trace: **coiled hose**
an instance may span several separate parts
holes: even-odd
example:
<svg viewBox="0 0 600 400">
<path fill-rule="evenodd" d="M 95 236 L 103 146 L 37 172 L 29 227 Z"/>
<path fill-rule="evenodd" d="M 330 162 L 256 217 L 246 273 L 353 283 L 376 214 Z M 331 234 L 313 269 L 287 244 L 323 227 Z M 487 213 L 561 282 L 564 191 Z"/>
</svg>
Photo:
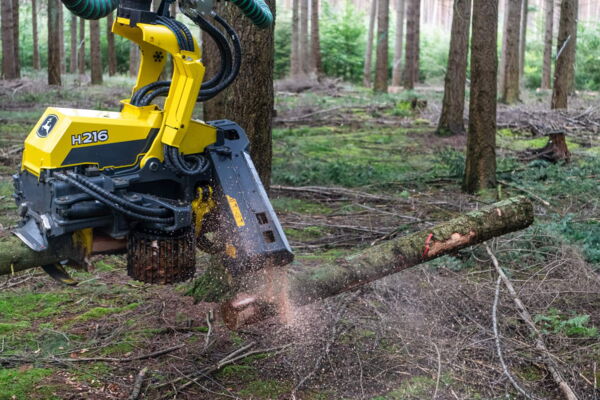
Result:
<svg viewBox="0 0 600 400">
<path fill-rule="evenodd" d="M 68 9 L 75 15 L 84 19 L 96 20 L 105 17 L 114 11 L 119 6 L 119 0 L 62 0 L 62 2 L 65 6 Z"/>
<path fill-rule="evenodd" d="M 271 11 L 268 5 L 262 0 L 229 0 L 239 8 L 240 8 L 243 13 L 258 27 L 264 29 L 270 27 L 273 23 L 273 16 Z"/>
</svg>

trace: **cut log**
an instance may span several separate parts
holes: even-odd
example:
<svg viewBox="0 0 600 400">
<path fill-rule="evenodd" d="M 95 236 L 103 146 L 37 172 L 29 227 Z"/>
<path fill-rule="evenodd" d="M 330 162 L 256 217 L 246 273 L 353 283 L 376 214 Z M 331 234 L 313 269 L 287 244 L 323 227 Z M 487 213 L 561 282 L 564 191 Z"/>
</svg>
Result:
<svg viewBox="0 0 600 400">
<path fill-rule="evenodd" d="M 238 282 L 233 292 L 238 294 L 221 304 L 222 319 L 231 330 L 278 315 L 288 317 L 295 308 L 304 305 L 354 289 L 373 281 L 492 238 L 528 227 L 534 221 L 533 206 L 526 197 L 517 197 L 497 203 L 485 208 L 471 212 L 426 230 L 392 240 L 369 248 L 360 253 L 339 259 L 334 263 L 310 268 L 292 267 L 282 269 L 266 268 Z"/>
</svg>

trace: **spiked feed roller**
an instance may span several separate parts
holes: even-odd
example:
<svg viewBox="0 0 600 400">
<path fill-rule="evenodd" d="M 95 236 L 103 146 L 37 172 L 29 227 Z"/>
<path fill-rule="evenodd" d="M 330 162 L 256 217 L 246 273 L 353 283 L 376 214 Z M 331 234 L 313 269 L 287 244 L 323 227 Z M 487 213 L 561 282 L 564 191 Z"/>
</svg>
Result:
<svg viewBox="0 0 600 400">
<path fill-rule="evenodd" d="M 47 251 L 69 239 L 76 239 L 88 254 L 127 251 L 127 271 L 132 278 L 153 284 L 170 284 L 190 279 L 195 274 L 195 248 L 219 255 L 233 276 L 265 266 L 284 266 L 292 261 L 293 254 L 248 153 L 249 142 L 243 128 L 228 120 L 207 122 L 191 119 L 195 104 L 213 98 L 234 81 L 241 67 L 241 43 L 234 29 L 213 11 L 212 0 L 180 0 L 180 10 L 215 41 L 220 54 L 221 69 L 207 80 L 199 46 L 186 25 L 170 17 L 168 9 L 173 0 L 164 0 L 157 11 L 150 11 L 151 0 L 62 0 L 65 6 L 76 15 L 88 19 L 102 18 L 117 9 L 117 17 L 112 27 L 113 32 L 130 40 L 140 47 L 142 58 L 138 76 L 130 98 L 123 100 L 121 112 L 112 112 L 49 107 L 25 141 L 21 170 L 14 176 L 15 196 L 22 221 L 14 233 L 34 251 Z M 269 27 L 274 20 L 264 0 L 230 0 L 260 28 Z M 59 264 L 43 266 L 50 275 L 64 283 L 72 283 L 63 266 L 75 260 L 65 260 Z M 168 55 L 173 59 L 173 73 L 170 80 L 160 80 Z M 162 107 L 155 103 L 160 96 L 165 98 Z"/>
</svg>

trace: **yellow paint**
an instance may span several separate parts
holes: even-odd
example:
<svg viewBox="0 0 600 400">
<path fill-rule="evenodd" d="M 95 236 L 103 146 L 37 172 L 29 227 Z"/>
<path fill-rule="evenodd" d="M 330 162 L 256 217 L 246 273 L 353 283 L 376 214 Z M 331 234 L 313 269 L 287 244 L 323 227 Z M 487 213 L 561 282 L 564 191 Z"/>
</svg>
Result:
<svg viewBox="0 0 600 400">
<path fill-rule="evenodd" d="M 84 257 L 91 255 L 93 247 L 93 231 L 90 227 L 82 230 L 74 232 L 72 236 L 72 240 L 75 247 L 80 248 L 84 250 Z"/>
<path fill-rule="evenodd" d="M 202 228 L 202 224 L 205 217 L 208 213 L 216 207 L 216 203 L 213 198 L 213 190 L 211 186 L 207 188 L 208 193 L 207 196 L 204 196 L 204 191 L 201 187 L 197 189 L 197 198 L 193 200 L 191 205 L 194 213 L 195 221 L 195 234 L 197 238 L 199 236 Z"/>
<path fill-rule="evenodd" d="M 226 195 L 226 197 L 233 215 L 235 221 L 237 226 L 241 227 L 245 226 L 245 221 L 242 214 L 237 201 L 236 199 L 228 195 Z"/>
<path fill-rule="evenodd" d="M 228 243 L 227 245 L 226 243 L 225 253 L 228 257 L 233 259 L 237 258 L 237 248 L 232 245 Z"/>
</svg>

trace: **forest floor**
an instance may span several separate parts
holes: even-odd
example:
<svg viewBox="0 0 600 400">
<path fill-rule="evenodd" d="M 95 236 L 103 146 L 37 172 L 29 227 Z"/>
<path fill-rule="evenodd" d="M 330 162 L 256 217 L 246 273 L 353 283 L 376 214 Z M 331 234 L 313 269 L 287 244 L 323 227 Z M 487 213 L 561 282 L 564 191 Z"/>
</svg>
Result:
<svg viewBox="0 0 600 400">
<path fill-rule="evenodd" d="M 148 286 L 128 279 L 121 256 L 97 257 L 94 271 L 73 273 L 81 283 L 75 288 L 61 286 L 37 269 L 0 279 L 0 399 L 127 399 L 140 372 L 146 371 L 140 397 L 146 399 L 360 399 L 383 400 L 410 399 L 494 399 L 519 398 L 502 370 L 491 325 L 496 279 L 485 247 L 477 246 L 381 280 L 354 292 L 303 308 L 287 326 L 272 320 L 233 333 L 209 317 L 213 304 L 197 303 L 186 294 L 188 284 L 171 287 Z M 466 136 L 438 137 L 434 132 L 442 95 L 440 88 L 424 87 L 413 93 L 375 96 L 365 89 L 333 85 L 297 93 L 281 90 L 277 95 L 272 200 L 297 255 L 295 262 L 308 266 L 326 262 L 389 238 L 422 229 L 500 198 L 524 193 L 535 202 L 536 221 L 532 228 L 491 241 L 491 247 L 538 325 L 559 368 L 580 399 L 597 399 L 600 395 L 600 163 L 600 97 L 596 94 L 578 94 L 569 112 L 549 113 L 549 92 L 525 92 L 523 104 L 499 107 L 498 168 L 501 187 L 497 192 L 471 196 L 460 192 Z M 22 141 L 47 105 L 117 110 L 119 99 L 126 96 L 130 82 L 124 78 L 109 80 L 104 87 L 78 87 L 72 82 L 60 90 L 29 80 L 0 86 L 0 225 L 4 236 L 17 220 L 12 194 L 11 175 L 18 167 Z M 505 365 L 525 390 L 538 400 L 561 397 L 511 299 L 502 290 L 497 314 Z M 572 154 L 571 164 L 557 165 L 534 159 L 530 150 L 545 146 L 544 132 L 565 129 Z M 416 111 L 409 106 L 412 96 L 428 102 Z M 205 263 L 205 257 L 198 254 L 199 275 Z"/>
</svg>

